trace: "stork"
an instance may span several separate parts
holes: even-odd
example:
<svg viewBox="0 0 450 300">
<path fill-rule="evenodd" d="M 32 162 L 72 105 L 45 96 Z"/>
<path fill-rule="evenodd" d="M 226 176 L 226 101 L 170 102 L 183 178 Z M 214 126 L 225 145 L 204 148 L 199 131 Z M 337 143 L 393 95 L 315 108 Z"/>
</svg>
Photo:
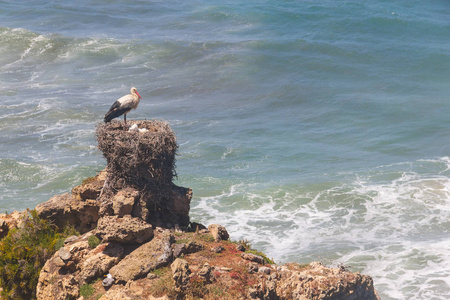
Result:
<svg viewBox="0 0 450 300">
<path fill-rule="evenodd" d="M 124 114 L 125 131 L 127 127 L 126 118 L 126 114 L 132 110 L 132 109 L 136 109 L 139 103 L 142 98 L 137 91 L 136 87 L 132 87 L 130 91 L 131 94 L 126 95 L 116 100 L 105 115 L 104 120 L 105 123 L 109 122 L 113 119 L 118 117 Z"/>
</svg>

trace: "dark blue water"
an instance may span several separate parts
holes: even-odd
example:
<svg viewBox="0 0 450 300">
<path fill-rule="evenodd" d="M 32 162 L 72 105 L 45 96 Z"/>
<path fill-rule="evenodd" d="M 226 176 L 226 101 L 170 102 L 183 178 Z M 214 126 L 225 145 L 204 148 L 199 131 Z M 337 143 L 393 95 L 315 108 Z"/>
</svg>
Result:
<svg viewBox="0 0 450 300">
<path fill-rule="evenodd" d="M 56 1 L 0 1 L 0 211 L 22 210 L 47 200 L 54 194 L 66 192 L 106 164 L 96 147 L 94 130 L 111 104 L 135 85 L 143 98 L 138 109 L 128 114 L 129 119 L 165 119 L 172 125 L 180 145 L 177 161 L 178 184 L 195 190 L 190 219 L 206 224 L 217 223 L 225 225 L 234 240 L 246 238 L 278 262 L 321 260 L 330 265 L 343 263 L 372 277 L 383 299 L 446 299 L 450 297 L 450 224 L 449 135 L 450 91 L 450 5 L 448 1 L 424 1 L 419 3 L 395 1 L 170 1 L 77 1 L 72 3 Z"/>
</svg>

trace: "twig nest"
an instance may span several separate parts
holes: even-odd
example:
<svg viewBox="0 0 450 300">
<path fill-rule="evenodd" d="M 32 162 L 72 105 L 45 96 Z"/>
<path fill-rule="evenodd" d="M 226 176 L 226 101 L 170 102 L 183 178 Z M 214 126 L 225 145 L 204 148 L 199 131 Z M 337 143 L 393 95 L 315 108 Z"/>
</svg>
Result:
<svg viewBox="0 0 450 300">
<path fill-rule="evenodd" d="M 178 146 L 173 132 L 167 122 L 158 120 L 152 120 L 150 121 L 134 121 L 129 131 L 125 131 L 122 122 L 116 121 L 110 123 L 98 124 L 96 132 L 99 149 L 103 152 L 108 164 L 108 176 L 111 183 L 123 185 L 130 185 L 138 187 L 143 187 L 151 183 L 159 185 L 165 183 L 171 183 L 172 179 L 175 175 L 175 157 Z M 125 186 L 115 186 L 115 188 L 121 188 Z M 126 182 L 120 182 L 120 179 Z"/>
<path fill-rule="evenodd" d="M 107 161 L 107 173 L 101 193 L 98 199 L 100 204 L 99 216 L 124 216 L 129 214 L 133 217 L 137 217 L 156 226 L 169 226 L 168 224 L 178 224 L 185 227 L 189 225 L 189 215 L 190 201 L 192 197 L 192 191 L 186 188 L 178 187 L 171 182 L 175 174 L 175 157 L 178 147 L 175 136 L 167 122 L 158 120 L 129 122 L 130 128 L 126 131 L 122 122 L 118 121 L 98 125 L 96 132 L 99 147 Z"/>
</svg>

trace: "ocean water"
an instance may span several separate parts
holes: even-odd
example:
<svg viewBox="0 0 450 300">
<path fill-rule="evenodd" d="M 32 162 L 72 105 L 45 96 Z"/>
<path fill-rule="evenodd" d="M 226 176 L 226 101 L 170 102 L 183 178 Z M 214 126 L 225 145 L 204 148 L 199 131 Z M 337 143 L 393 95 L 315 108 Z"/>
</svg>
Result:
<svg viewBox="0 0 450 300">
<path fill-rule="evenodd" d="M 137 110 L 128 114 L 128 119 L 163 119 L 168 121 L 177 135 L 179 146 L 176 184 L 192 188 L 191 220 L 206 224 L 219 223 L 227 228 L 233 240 L 246 239 L 279 263 L 293 261 L 304 263 L 319 260 L 330 266 L 342 264 L 372 277 L 382 299 L 450 299 L 450 3 L 444 0 L 420 1 L 393 0 L 389 1 L 119 1 L 0 1 L 0 212 L 32 208 L 56 194 L 67 192 L 85 178 L 104 168 L 106 163 L 96 146 L 95 129 L 112 103 L 135 85 L 143 98 Z"/>
</svg>

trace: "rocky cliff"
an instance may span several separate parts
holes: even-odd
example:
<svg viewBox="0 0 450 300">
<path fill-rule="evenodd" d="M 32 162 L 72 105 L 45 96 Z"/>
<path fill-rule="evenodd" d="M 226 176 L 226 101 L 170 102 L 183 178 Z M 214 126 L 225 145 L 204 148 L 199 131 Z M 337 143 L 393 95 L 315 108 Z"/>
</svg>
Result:
<svg viewBox="0 0 450 300">
<path fill-rule="evenodd" d="M 192 196 L 191 189 L 174 185 L 171 180 L 175 174 L 175 156 L 177 148 L 175 136 L 168 125 L 161 121 L 141 121 L 135 123 L 137 128 L 131 131 L 123 131 L 120 121 L 99 125 L 96 130 L 99 147 L 107 161 L 106 169 L 74 188 L 70 194 L 57 195 L 36 207 L 37 214 L 44 219 L 50 220 L 60 228 L 72 226 L 82 234 L 70 236 L 45 264 L 40 272 L 36 293 L 38 299 L 253 299 L 378 299 L 371 277 L 348 271 L 344 268 L 329 268 L 318 262 L 305 265 L 293 264 L 277 265 L 263 254 L 253 249 L 248 241 L 232 242 L 226 229 L 216 223 L 207 227 L 189 221 L 189 206 Z M 9 215 L 0 215 L 0 239 L 4 236 L 10 228 L 20 226 L 22 213 L 15 212 Z"/>
</svg>

